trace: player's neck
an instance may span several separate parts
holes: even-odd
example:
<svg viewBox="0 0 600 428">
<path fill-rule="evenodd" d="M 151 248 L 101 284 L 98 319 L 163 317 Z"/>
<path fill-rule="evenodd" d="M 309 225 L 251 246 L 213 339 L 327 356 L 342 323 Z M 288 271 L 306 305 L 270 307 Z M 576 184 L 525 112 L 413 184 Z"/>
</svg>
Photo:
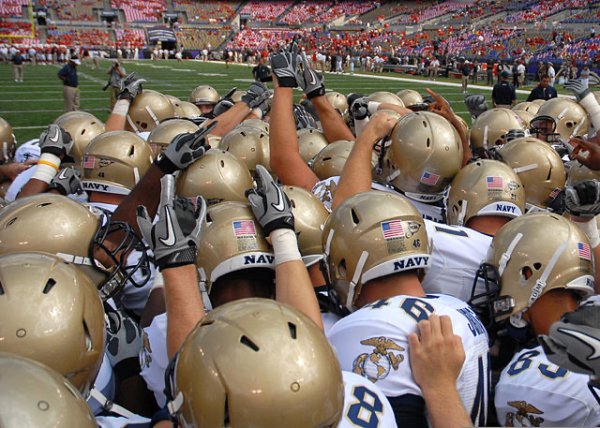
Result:
<svg viewBox="0 0 600 428">
<path fill-rule="evenodd" d="M 498 231 L 503 226 L 511 219 L 504 216 L 498 216 L 494 215 L 492 216 L 478 216 L 472 217 L 468 222 L 466 226 L 481 233 L 490 236 L 494 236 Z"/>
<path fill-rule="evenodd" d="M 425 297 L 426 295 L 422 287 L 418 276 L 417 271 L 410 271 L 372 280 L 363 285 L 360 295 L 356 302 L 356 306 L 360 308 L 368 304 L 382 299 L 394 297 L 400 295 L 405 295 L 417 297 Z"/>
</svg>

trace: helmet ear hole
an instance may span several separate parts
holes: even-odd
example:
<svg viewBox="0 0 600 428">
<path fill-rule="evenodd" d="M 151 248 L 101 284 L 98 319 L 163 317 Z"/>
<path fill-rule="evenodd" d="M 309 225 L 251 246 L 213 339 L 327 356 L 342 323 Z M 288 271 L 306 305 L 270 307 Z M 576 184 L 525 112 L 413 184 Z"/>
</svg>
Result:
<svg viewBox="0 0 600 428">
<path fill-rule="evenodd" d="M 356 225 L 358 225 L 360 223 L 360 219 L 359 219 L 358 215 L 354 209 L 351 209 L 351 214 L 353 223 Z"/>
<path fill-rule="evenodd" d="M 528 266 L 524 266 L 521 270 L 520 273 L 521 279 L 526 280 L 530 279 L 532 277 L 533 273 L 532 269 Z"/>
<path fill-rule="evenodd" d="M 337 269 L 338 273 L 340 276 L 345 278 L 347 273 L 346 264 L 346 263 L 345 259 L 342 259 L 338 265 Z"/>
</svg>

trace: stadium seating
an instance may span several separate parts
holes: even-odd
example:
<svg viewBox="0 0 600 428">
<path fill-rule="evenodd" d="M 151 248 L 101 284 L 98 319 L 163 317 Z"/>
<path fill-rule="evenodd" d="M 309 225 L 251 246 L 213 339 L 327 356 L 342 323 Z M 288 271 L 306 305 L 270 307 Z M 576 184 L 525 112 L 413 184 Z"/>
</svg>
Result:
<svg viewBox="0 0 600 428">
<path fill-rule="evenodd" d="M 285 15 L 280 21 L 290 24 L 301 24 L 306 22 L 310 19 L 315 22 L 319 21 L 318 15 L 327 9 L 332 5 L 333 1 L 321 1 L 312 0 L 308 1 L 304 1 L 296 5 L 289 11 Z"/>
<path fill-rule="evenodd" d="M 0 16 L 11 17 L 19 17 L 23 16 L 22 11 L 22 6 L 29 4 L 29 0 L 2 0 L 0 3 Z"/>
<path fill-rule="evenodd" d="M 600 6 L 597 6 L 576 14 L 561 22 L 568 23 L 600 23 Z"/>
<path fill-rule="evenodd" d="M 355 15 L 361 15 L 374 8 L 375 4 L 372 2 L 348 0 L 340 0 L 328 10 L 319 15 L 315 21 L 316 22 L 330 22 L 343 16 L 348 17 Z"/>
<path fill-rule="evenodd" d="M 252 0 L 243 7 L 241 14 L 251 15 L 253 21 L 261 22 L 272 21 L 277 17 L 283 13 L 286 9 L 292 5 L 293 1 L 289 0 L 279 0 L 267 2 Z"/>
<path fill-rule="evenodd" d="M 147 44 L 145 31 L 140 29 L 116 29 L 115 31 L 117 43 L 122 46 L 141 47 L 146 46 Z"/>
<path fill-rule="evenodd" d="M 159 17 L 166 7 L 166 0 L 111 0 L 111 7 L 115 9 L 122 9 L 125 15 L 127 22 L 157 22 Z"/>
<path fill-rule="evenodd" d="M 27 22 L 0 22 L 0 35 L 5 36 L 21 36 L 12 40 L 15 41 L 14 42 L 27 45 L 36 45 L 40 44 L 39 35 L 39 31 L 37 28 L 35 31 L 35 37 L 31 37 L 32 33 L 31 23 Z M 1 41 L 6 40 L 4 39 L 0 39 Z"/>
<path fill-rule="evenodd" d="M 56 44 L 68 46 L 97 47 L 105 47 L 111 44 L 108 31 L 101 29 L 83 29 L 68 27 L 60 27 L 50 26 L 48 30 L 47 44 Z"/>
<path fill-rule="evenodd" d="M 192 0 L 175 0 L 173 3 L 176 10 L 185 11 L 189 22 L 196 23 L 209 23 L 226 22 L 233 18 L 236 4 L 224 1 L 212 1 L 200 2 Z"/>
<path fill-rule="evenodd" d="M 102 0 L 87 0 L 74 2 L 69 0 L 46 0 L 46 6 L 54 8 L 56 10 L 59 20 L 80 21 L 94 21 L 93 8 L 103 8 Z"/>
<path fill-rule="evenodd" d="M 453 11 L 459 9 L 463 8 L 465 4 L 462 2 L 449 1 L 447 2 L 439 3 L 432 7 L 422 8 L 401 17 L 396 21 L 400 24 L 404 24 L 406 25 L 420 23 L 437 17 Z"/>
<path fill-rule="evenodd" d="M 223 41 L 225 39 L 231 35 L 231 29 L 211 28 L 200 28 L 196 27 L 190 28 L 182 27 L 174 30 L 177 39 L 185 50 L 201 50 L 210 45 L 214 48 L 220 45 Z"/>
<path fill-rule="evenodd" d="M 232 42 L 228 43 L 227 48 L 237 50 L 241 49 L 262 50 L 271 47 L 277 47 L 284 44 L 295 36 L 302 33 L 300 30 L 276 29 L 245 29 L 237 34 L 235 38 Z"/>
<path fill-rule="evenodd" d="M 572 8 L 578 8 L 587 4 L 588 0 L 567 0 L 563 1 L 547 0 L 542 0 L 537 4 L 517 13 L 511 14 L 504 20 L 508 23 L 520 23 L 531 22 L 542 19 L 546 16 L 553 14 L 565 9 Z"/>
</svg>

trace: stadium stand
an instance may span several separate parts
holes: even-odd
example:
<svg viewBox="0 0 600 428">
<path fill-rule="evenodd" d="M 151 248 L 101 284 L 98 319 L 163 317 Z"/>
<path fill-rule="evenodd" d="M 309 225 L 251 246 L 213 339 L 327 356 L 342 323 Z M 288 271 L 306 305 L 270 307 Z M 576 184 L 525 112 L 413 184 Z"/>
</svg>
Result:
<svg viewBox="0 0 600 428">
<path fill-rule="evenodd" d="M 111 7 L 115 9 L 122 9 L 125 15 L 127 22 L 157 22 L 158 18 L 166 7 L 166 0 L 111 0 Z"/>
<path fill-rule="evenodd" d="M 254 0 L 246 4 L 241 11 L 241 14 L 251 15 L 253 21 L 260 22 L 272 21 L 284 12 L 289 7 L 293 4 L 293 1 L 285 0 L 280 0 L 269 2 L 256 1 Z"/>
<path fill-rule="evenodd" d="M 519 23 L 530 22 L 541 19 L 545 16 L 548 16 L 563 10 L 582 7 L 588 3 L 586 0 L 568 0 L 564 1 L 546 0 L 541 0 L 538 4 L 516 13 L 508 15 L 505 21 L 508 23 Z"/>
<path fill-rule="evenodd" d="M 281 21 L 290 24 L 295 24 L 299 25 L 309 21 L 316 22 L 320 21 L 318 15 L 328 9 L 334 2 L 328 1 L 319 1 L 311 0 L 309 1 L 304 1 L 292 7 L 292 9 L 285 14 Z"/>
<path fill-rule="evenodd" d="M 212 1 L 200 2 L 192 0 L 176 0 L 173 2 L 175 10 L 183 11 L 186 12 L 189 23 L 213 23 L 220 22 L 224 23 L 230 20 L 234 16 L 236 4 L 224 1 Z"/>
<path fill-rule="evenodd" d="M 94 21 L 93 8 L 102 8 L 103 6 L 102 0 L 88 0 L 75 2 L 67 0 L 46 0 L 46 6 L 54 8 L 56 10 L 59 20 L 80 21 Z"/>
<path fill-rule="evenodd" d="M 418 9 L 413 12 L 398 18 L 397 23 L 407 25 L 420 23 L 437 17 L 464 7 L 464 3 L 460 2 L 449 1 L 437 4 L 432 7 Z"/>
<path fill-rule="evenodd" d="M 22 6 L 29 4 L 29 0 L 3 0 L 0 3 L 0 16 L 11 17 L 17 18 L 23 16 L 22 10 Z"/>
<path fill-rule="evenodd" d="M 237 34 L 234 40 L 228 43 L 227 48 L 237 50 L 241 49 L 262 50 L 271 47 L 277 47 L 284 44 L 294 36 L 303 33 L 299 30 L 279 29 L 245 29 Z"/>
<path fill-rule="evenodd" d="M 146 35 L 145 31 L 140 29 L 116 29 L 115 31 L 116 39 L 117 43 L 123 46 L 141 47 L 146 46 L 147 42 Z"/>
<path fill-rule="evenodd" d="M 110 45 L 110 40 L 108 31 L 103 29 L 83 29 L 68 27 L 60 27 L 50 26 L 48 29 L 47 43 L 69 46 L 93 47 L 100 48 Z"/>
<path fill-rule="evenodd" d="M 600 5 L 596 5 L 598 6 L 592 7 L 588 10 L 583 11 L 576 14 L 561 22 L 568 23 L 600 23 Z"/>
<path fill-rule="evenodd" d="M 183 49 L 190 50 L 201 50 L 210 45 L 215 48 L 221 44 L 223 40 L 230 36 L 232 32 L 231 29 L 223 29 L 215 27 L 201 28 L 203 27 L 181 27 L 174 30 L 176 36 Z"/>
<path fill-rule="evenodd" d="M 335 20 L 343 16 L 346 17 L 350 17 L 356 15 L 361 15 L 376 7 L 374 2 L 346 0 L 341 0 L 336 3 L 329 9 L 319 15 L 315 21 L 316 22 L 326 22 Z"/>
<path fill-rule="evenodd" d="M 39 29 L 36 28 L 35 37 L 31 37 L 32 33 L 31 23 L 27 22 L 0 22 L 0 35 L 5 36 L 14 36 L 18 38 L 12 39 L 17 43 L 28 45 L 35 45 L 40 44 L 40 34 Z"/>
</svg>

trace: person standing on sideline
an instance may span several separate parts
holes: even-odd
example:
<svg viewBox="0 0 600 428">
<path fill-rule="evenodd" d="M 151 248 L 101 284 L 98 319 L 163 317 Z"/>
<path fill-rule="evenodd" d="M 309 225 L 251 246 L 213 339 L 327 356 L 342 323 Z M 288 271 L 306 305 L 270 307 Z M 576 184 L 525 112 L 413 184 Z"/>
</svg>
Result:
<svg viewBox="0 0 600 428">
<path fill-rule="evenodd" d="M 77 66 L 81 64 L 81 63 L 77 57 L 71 57 L 66 65 L 59 71 L 58 76 L 63 82 L 63 95 L 65 103 L 65 110 L 66 112 L 79 110 L 80 100 L 78 85 Z"/>
<path fill-rule="evenodd" d="M 487 75 L 487 85 L 494 85 L 494 64 L 493 60 L 491 60 L 488 62 L 487 71 L 486 69 Z"/>
<path fill-rule="evenodd" d="M 557 98 L 557 93 L 556 89 L 552 86 L 550 86 L 550 79 L 548 75 L 543 75 L 540 84 L 533 89 L 528 97 L 526 101 L 529 102 L 539 99 L 547 100 L 553 98 Z"/>
<path fill-rule="evenodd" d="M 599 82 L 600 80 L 600 76 L 599 76 L 594 72 L 589 69 L 589 65 L 588 64 L 584 64 L 583 68 L 580 73 L 579 80 L 586 86 L 584 87 L 589 87 L 589 80 L 590 76 L 591 76 L 595 77 Z"/>
<path fill-rule="evenodd" d="M 509 72 L 505 70 L 500 75 L 500 82 L 495 85 L 492 92 L 492 102 L 494 108 L 506 108 L 510 109 L 513 106 L 517 104 L 517 97 L 515 87 L 509 81 Z"/>
<path fill-rule="evenodd" d="M 24 59 L 19 50 L 17 50 L 13 55 L 11 58 L 11 62 L 13 63 L 14 76 L 15 82 L 23 82 L 23 67 Z"/>
<path fill-rule="evenodd" d="M 518 86 L 516 87 L 523 87 L 526 73 L 526 68 L 522 61 L 520 61 L 518 66 L 517 67 L 517 80 Z"/>
<path fill-rule="evenodd" d="M 110 94 L 111 112 L 116 102 L 117 96 L 121 88 L 121 80 L 125 77 L 126 73 L 125 68 L 121 67 L 119 61 L 114 61 L 111 67 L 107 72 L 110 76 L 109 80 L 110 90 Z"/>
<path fill-rule="evenodd" d="M 266 64 L 266 58 L 259 58 L 259 64 L 253 68 L 252 72 L 254 77 L 256 81 L 265 82 L 272 81 L 271 70 Z"/>
<path fill-rule="evenodd" d="M 553 86 L 554 86 L 556 74 L 556 72 L 551 62 L 549 62 L 547 63 L 547 67 L 546 74 L 549 76 L 550 80 L 550 85 Z"/>
<path fill-rule="evenodd" d="M 468 82 L 469 74 L 471 73 L 471 69 L 469 66 L 466 61 L 464 61 L 460 70 L 462 74 L 462 89 L 463 93 L 467 93 Z"/>
</svg>

